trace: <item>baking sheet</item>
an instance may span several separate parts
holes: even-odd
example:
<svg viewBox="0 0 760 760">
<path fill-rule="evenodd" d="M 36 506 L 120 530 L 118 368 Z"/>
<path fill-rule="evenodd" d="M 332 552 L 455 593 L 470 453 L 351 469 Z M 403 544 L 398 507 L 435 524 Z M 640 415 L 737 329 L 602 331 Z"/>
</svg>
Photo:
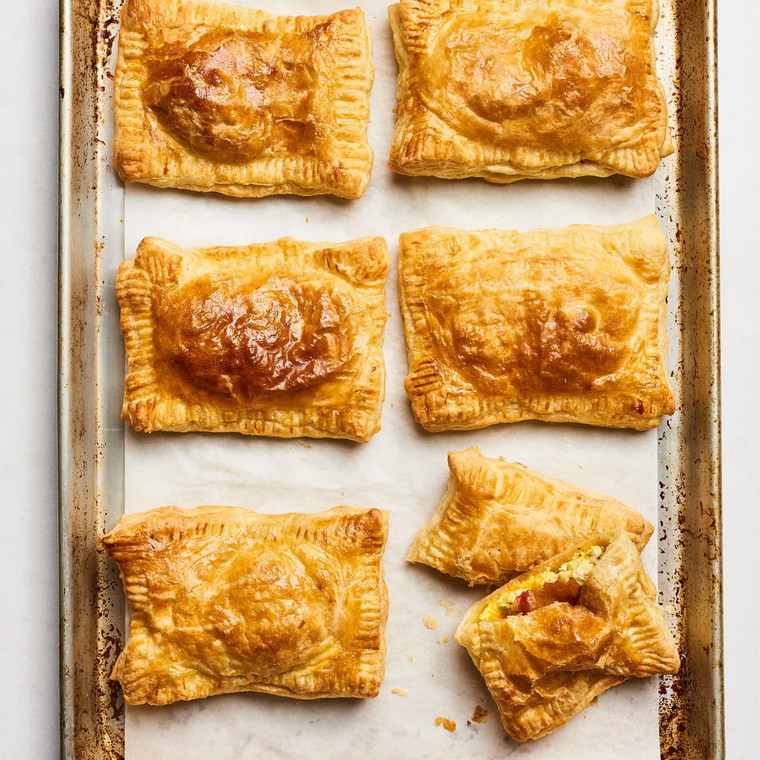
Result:
<svg viewBox="0 0 760 760">
<path fill-rule="evenodd" d="M 158 708 L 126 709 L 126 760 L 161 757 L 225 759 L 251 755 L 291 758 L 394 757 L 437 758 L 442 753 L 472 760 L 529 754 L 538 759 L 583 753 L 584 758 L 653 758 L 659 756 L 657 679 L 632 680 L 600 696 L 599 702 L 559 731 L 537 743 L 519 745 L 507 739 L 480 676 L 452 635 L 464 611 L 485 593 L 420 566 L 411 566 L 403 559 L 417 529 L 428 519 L 446 488 L 446 451 L 478 444 L 485 454 L 519 461 L 546 474 L 624 500 L 657 524 L 658 470 L 657 432 L 612 431 L 577 426 L 524 423 L 451 434 L 427 434 L 414 422 L 403 386 L 407 365 L 395 285 L 398 233 L 434 223 L 469 229 L 559 227 L 574 223 L 612 224 L 632 221 L 657 210 L 657 194 L 674 159 L 665 159 L 658 176 L 643 181 L 620 178 L 521 182 L 502 187 L 478 180 L 452 181 L 398 177 L 385 168 L 393 131 L 397 70 L 384 3 L 368 0 L 362 4 L 373 32 L 375 76 L 369 139 L 375 151 L 375 167 L 367 194 L 357 202 L 328 198 L 273 198 L 245 200 L 128 185 L 125 206 L 125 256 L 131 258 L 141 237 L 155 234 L 184 246 L 248 244 L 287 235 L 312 241 L 338 241 L 379 234 L 390 243 L 392 262 L 387 291 L 388 320 L 385 343 L 387 390 L 380 433 L 368 444 L 306 439 L 292 441 L 206 434 L 125 434 L 125 511 L 134 512 L 172 503 L 185 508 L 207 503 L 243 506 L 264 512 L 315 511 L 339 504 L 390 509 L 391 525 L 385 565 L 390 598 L 386 679 L 377 700 L 296 702 L 266 695 L 238 694 Z M 280 13 L 324 13 L 345 7 L 334 0 L 257 0 L 241 3 Z M 657 574 L 655 538 L 643 555 L 649 573 Z M 487 724 L 470 721 L 476 704 L 490 710 Z M 438 716 L 457 722 L 454 733 L 434 724 Z M 666 78 L 671 54 L 660 56 Z M 425 616 L 438 620 L 434 630 L 423 624 Z M 667 45 L 667 33 L 657 43 Z"/>
</svg>

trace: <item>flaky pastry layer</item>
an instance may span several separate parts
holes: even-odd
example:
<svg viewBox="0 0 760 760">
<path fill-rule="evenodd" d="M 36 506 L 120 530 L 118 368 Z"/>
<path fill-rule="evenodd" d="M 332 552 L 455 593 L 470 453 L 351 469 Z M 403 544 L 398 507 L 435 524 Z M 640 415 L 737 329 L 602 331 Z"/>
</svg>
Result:
<svg viewBox="0 0 760 760">
<path fill-rule="evenodd" d="M 166 187 L 250 197 L 287 193 L 301 195 L 332 194 L 345 198 L 360 198 L 369 182 L 373 156 L 366 137 L 373 75 L 370 32 L 361 9 L 344 10 L 327 16 L 290 17 L 223 3 L 186 0 L 128 0 L 122 11 L 115 85 L 115 127 L 114 164 L 122 179 Z"/>
<path fill-rule="evenodd" d="M 476 446 L 460 452 L 449 451 L 448 462 L 450 473 L 447 492 L 428 523 L 420 529 L 407 556 L 408 561 L 426 564 L 448 574 L 474 584 L 502 584 L 533 566 L 574 547 L 586 537 L 623 529 L 641 552 L 653 533 L 653 526 L 634 509 L 611 497 L 593 493 L 565 482 L 547 477 L 518 463 L 485 457 Z"/>
<path fill-rule="evenodd" d="M 517 741 L 539 738 L 554 730 L 591 704 L 600 693 L 630 677 L 643 677 L 658 673 L 677 673 L 680 663 L 677 647 L 656 600 L 656 587 L 644 571 L 638 551 L 624 533 L 597 536 L 518 577 L 476 604 L 467 612 L 456 633 L 456 640 L 466 647 L 497 705 L 506 731 Z M 557 601 L 523 614 L 506 614 L 502 617 L 490 614 L 500 600 L 531 586 L 531 579 L 558 568 L 578 553 L 595 546 L 603 548 L 603 554 L 585 579 L 576 603 Z"/>
<path fill-rule="evenodd" d="M 388 512 L 340 507 L 314 514 L 265 515 L 241 508 L 212 506 L 185 510 L 169 507 L 127 516 L 102 540 L 109 554 L 119 565 L 131 614 L 128 640 L 110 676 L 121 683 L 126 703 L 159 705 L 237 691 L 256 691 L 303 699 L 323 697 L 375 697 L 384 675 L 385 644 L 384 633 L 388 604 L 382 561 L 388 526 Z"/>
<path fill-rule="evenodd" d="M 600 426 L 645 429 L 658 425 L 661 416 L 674 412 L 674 397 L 666 376 L 666 299 L 669 270 L 667 243 L 653 215 L 633 223 L 607 227 L 579 225 L 557 230 L 540 229 L 525 233 L 498 230 L 466 231 L 435 226 L 400 235 L 399 286 L 410 368 L 405 383 L 417 421 L 430 431 L 477 428 L 496 423 L 536 419 L 554 422 L 577 422 Z"/>
<path fill-rule="evenodd" d="M 402 174 L 458 178 L 475 176 L 502 183 L 528 178 L 550 179 L 560 177 L 624 175 L 641 178 L 655 172 L 661 157 L 671 153 L 665 95 L 656 77 L 654 38 L 659 12 L 657 0 L 478 0 L 402 0 L 388 9 L 399 67 L 397 124 L 390 156 L 389 168 Z"/>
<path fill-rule="evenodd" d="M 389 264 L 387 246 L 383 238 L 364 238 L 340 244 L 298 242 L 290 238 L 248 246 L 185 249 L 155 237 L 141 241 L 135 260 L 121 263 L 116 285 L 128 366 L 122 415 L 137 431 L 184 431 L 235 432 L 251 435 L 329 437 L 366 441 L 379 430 L 384 388 L 383 334 L 386 318 L 384 289 Z"/>
</svg>

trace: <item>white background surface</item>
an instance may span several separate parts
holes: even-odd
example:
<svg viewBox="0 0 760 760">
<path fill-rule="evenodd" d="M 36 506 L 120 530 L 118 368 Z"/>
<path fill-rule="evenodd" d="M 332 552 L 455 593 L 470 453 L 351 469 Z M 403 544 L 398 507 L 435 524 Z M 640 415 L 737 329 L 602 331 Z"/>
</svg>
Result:
<svg viewBox="0 0 760 760">
<path fill-rule="evenodd" d="M 2 548 L 0 552 L 0 758 L 52 758 L 58 755 L 58 611 L 56 479 L 57 213 L 58 5 L 50 0 L 29 0 L 4 6 L 0 31 L 0 144 L 2 151 L 0 249 L 0 494 Z M 724 564 L 727 757 L 752 759 L 759 756 L 756 722 L 760 715 L 758 633 L 760 626 L 760 598 L 754 581 L 760 520 L 756 483 L 760 413 L 754 400 L 760 387 L 760 270 L 756 226 L 760 157 L 755 146 L 759 113 L 756 93 L 760 62 L 755 32 L 760 24 L 760 7 L 752 0 L 720 0 L 721 279 L 722 283 L 724 490 Z"/>
</svg>

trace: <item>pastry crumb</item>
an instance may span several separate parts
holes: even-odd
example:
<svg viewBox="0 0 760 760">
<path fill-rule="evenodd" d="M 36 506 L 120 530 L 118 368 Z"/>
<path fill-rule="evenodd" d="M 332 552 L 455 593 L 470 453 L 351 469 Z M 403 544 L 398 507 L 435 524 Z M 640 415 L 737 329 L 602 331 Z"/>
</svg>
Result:
<svg viewBox="0 0 760 760">
<path fill-rule="evenodd" d="M 444 636 L 442 640 L 444 642 L 442 643 L 447 643 L 450 641 L 450 637 L 447 635 L 448 636 Z"/>
<path fill-rule="evenodd" d="M 456 722 L 452 720 L 446 718 L 440 717 L 436 717 L 435 722 L 435 726 L 443 726 L 444 729 L 452 733 L 456 731 Z"/>
<path fill-rule="evenodd" d="M 414 655 L 407 653 L 407 657 L 410 662 L 413 662 L 414 660 Z"/>
<path fill-rule="evenodd" d="M 445 615 L 447 616 L 454 615 L 461 616 L 462 614 L 460 610 L 456 606 L 454 601 L 449 599 L 442 599 L 438 601 L 439 606 L 443 607 L 445 610 Z"/>
<path fill-rule="evenodd" d="M 438 627 L 438 621 L 436 617 L 428 615 L 430 616 L 424 616 L 423 621 L 424 625 L 429 629 L 433 630 Z"/>
<path fill-rule="evenodd" d="M 489 713 L 488 709 L 485 708 L 478 704 L 474 708 L 471 718 L 471 722 L 482 724 L 487 722 Z"/>
<path fill-rule="evenodd" d="M 400 696 L 404 697 L 408 696 L 408 691 L 400 688 L 395 688 L 395 687 L 391 689 L 391 693 Z"/>
</svg>

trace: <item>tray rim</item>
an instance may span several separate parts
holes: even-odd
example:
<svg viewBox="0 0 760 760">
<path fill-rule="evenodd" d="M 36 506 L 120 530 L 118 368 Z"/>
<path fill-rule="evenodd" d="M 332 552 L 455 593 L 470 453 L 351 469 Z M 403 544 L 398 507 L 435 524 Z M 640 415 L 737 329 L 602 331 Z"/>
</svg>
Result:
<svg viewBox="0 0 760 760">
<path fill-rule="evenodd" d="M 107 622 L 121 608 L 117 601 L 117 575 L 97 551 L 97 530 L 108 511 L 104 465 L 112 438 L 103 424 L 100 400 L 77 397 L 83 383 L 97 389 L 103 357 L 84 355 L 88 338 L 96 342 L 103 323 L 100 270 L 108 208 L 108 158 L 104 153 L 105 88 L 103 84 L 122 0 L 60 0 L 59 334 L 58 402 L 59 406 L 59 507 L 61 756 L 65 758 L 122 758 L 123 707 L 113 685 L 108 686 L 106 664 L 120 641 L 120 630 Z M 716 550 L 703 569 L 712 613 L 707 632 L 706 671 L 683 674 L 681 681 L 666 679 L 660 707 L 661 757 L 724 758 L 725 751 L 723 688 L 723 635 L 722 598 L 720 372 L 717 57 L 717 0 L 701 0 L 703 26 L 696 29 L 705 45 L 704 120 L 695 126 L 705 131 L 704 149 L 697 162 L 700 169 L 698 201 L 704 211 L 702 241 L 707 256 L 704 261 L 706 314 L 708 391 L 700 397 L 703 403 L 698 452 L 708 464 L 689 490 L 668 469 L 668 464 L 676 464 L 677 446 L 692 430 L 694 419 L 680 421 L 660 437 L 660 474 L 664 482 L 661 502 L 685 520 L 688 501 L 694 488 L 709 496 L 708 518 L 689 528 L 682 522 L 675 562 L 683 563 L 690 552 Z M 84 635 L 76 614 L 85 598 L 98 613 L 89 633 L 94 654 L 103 658 L 93 674 L 96 690 L 88 696 L 81 691 L 83 676 L 74 643 Z M 703 712 L 689 716 L 695 678 L 708 688 L 709 735 L 706 755 L 686 743 L 697 719 L 706 720 Z M 93 276 L 80 293 L 73 279 L 78 266 Z M 83 141 L 79 130 L 83 119 L 90 119 L 91 134 Z M 685 14 L 701 1 L 675 0 Z M 82 562 L 83 543 L 94 553 L 91 564 Z M 85 536 L 73 529 L 88 526 L 96 531 Z M 682 631 L 684 647 L 689 643 L 688 631 Z"/>
</svg>

